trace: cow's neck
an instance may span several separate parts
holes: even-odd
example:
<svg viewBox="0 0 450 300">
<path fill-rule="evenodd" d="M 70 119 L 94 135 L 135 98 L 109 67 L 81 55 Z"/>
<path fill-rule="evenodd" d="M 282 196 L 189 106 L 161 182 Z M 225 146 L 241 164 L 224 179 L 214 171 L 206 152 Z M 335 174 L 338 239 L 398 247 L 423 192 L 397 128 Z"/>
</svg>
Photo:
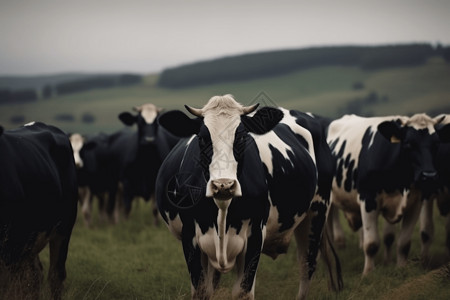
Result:
<svg viewBox="0 0 450 300">
<path fill-rule="evenodd" d="M 227 258 L 227 244 L 225 240 L 226 226 L 226 220 L 228 209 L 232 199 L 226 200 L 218 200 L 214 199 L 215 203 L 219 209 L 218 214 L 217 220 L 218 228 L 219 243 L 218 252 L 218 257 L 217 257 L 219 265 L 223 268 L 228 265 Z"/>
</svg>

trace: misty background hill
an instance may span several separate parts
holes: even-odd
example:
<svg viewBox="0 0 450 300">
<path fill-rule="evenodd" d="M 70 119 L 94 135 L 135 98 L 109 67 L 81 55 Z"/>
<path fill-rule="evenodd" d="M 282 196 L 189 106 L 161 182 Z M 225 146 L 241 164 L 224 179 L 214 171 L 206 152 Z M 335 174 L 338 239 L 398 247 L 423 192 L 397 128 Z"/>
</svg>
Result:
<svg viewBox="0 0 450 300">
<path fill-rule="evenodd" d="M 265 105 L 277 105 L 314 113 L 334 118 L 346 113 L 354 113 L 362 115 L 410 114 L 418 112 L 426 112 L 433 115 L 450 111 L 450 48 L 446 46 L 425 44 L 323 47 L 253 53 L 197 62 L 163 70 L 160 74 L 87 74 L 79 73 L 25 77 L 0 77 L 0 124 L 8 129 L 35 120 L 53 124 L 69 132 L 79 131 L 83 133 L 110 132 L 124 127 L 117 118 L 118 113 L 149 101 L 165 109 L 183 109 L 183 105 L 187 104 L 202 107 L 212 95 L 231 93 L 243 104 L 259 102 Z"/>
</svg>

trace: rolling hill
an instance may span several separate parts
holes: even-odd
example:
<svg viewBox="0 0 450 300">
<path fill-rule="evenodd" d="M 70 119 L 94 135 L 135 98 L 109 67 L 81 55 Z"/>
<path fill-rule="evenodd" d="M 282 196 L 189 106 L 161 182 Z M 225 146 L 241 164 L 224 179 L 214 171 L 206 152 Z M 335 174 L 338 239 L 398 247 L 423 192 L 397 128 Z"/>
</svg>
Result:
<svg viewBox="0 0 450 300">
<path fill-rule="evenodd" d="M 201 107 L 212 95 L 232 93 L 237 100 L 244 104 L 260 101 L 264 105 L 277 105 L 314 113 L 334 118 L 346 113 L 355 113 L 365 115 L 408 114 L 419 112 L 427 112 L 433 115 L 450 111 L 450 64 L 440 57 L 431 57 L 421 65 L 386 68 L 372 70 L 362 69 L 356 66 L 321 66 L 274 76 L 173 89 L 161 87 L 157 84 L 159 74 L 147 75 L 139 84 L 102 89 L 96 89 L 19 104 L 0 105 L 0 124 L 6 128 L 12 128 L 24 123 L 35 120 L 53 124 L 68 132 L 78 131 L 83 133 L 110 132 L 123 127 L 116 116 L 121 112 L 148 101 L 167 109 L 183 109 L 183 103 Z"/>
</svg>

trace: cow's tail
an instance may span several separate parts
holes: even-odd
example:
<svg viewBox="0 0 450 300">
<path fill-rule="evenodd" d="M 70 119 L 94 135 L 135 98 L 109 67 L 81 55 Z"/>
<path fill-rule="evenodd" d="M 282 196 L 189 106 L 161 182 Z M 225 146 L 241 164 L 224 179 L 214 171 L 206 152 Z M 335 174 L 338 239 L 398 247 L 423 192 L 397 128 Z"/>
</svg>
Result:
<svg viewBox="0 0 450 300">
<path fill-rule="evenodd" d="M 330 278 L 330 286 L 331 290 L 337 292 L 342 290 L 344 285 L 343 283 L 342 272 L 340 261 L 336 251 L 330 238 L 328 231 L 327 226 L 324 226 L 322 238 L 321 249 L 322 257 L 327 266 L 328 271 Z M 332 259 L 334 256 L 334 269 Z M 334 270 L 335 268 L 336 278 L 335 277 L 333 268 Z"/>
</svg>

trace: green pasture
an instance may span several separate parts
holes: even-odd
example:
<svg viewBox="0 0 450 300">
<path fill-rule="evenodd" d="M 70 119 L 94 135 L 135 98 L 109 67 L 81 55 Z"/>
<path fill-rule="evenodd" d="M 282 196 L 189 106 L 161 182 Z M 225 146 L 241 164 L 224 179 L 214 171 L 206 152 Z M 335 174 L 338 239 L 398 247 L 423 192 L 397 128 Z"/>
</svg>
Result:
<svg viewBox="0 0 450 300">
<path fill-rule="evenodd" d="M 160 88 L 156 84 L 159 75 L 148 75 L 140 85 L 94 90 L 46 99 L 42 99 L 32 103 L 0 106 L 0 124 L 6 128 L 11 128 L 20 125 L 11 123 L 12 116 L 23 116 L 24 122 L 35 121 L 43 121 L 57 126 L 68 132 L 95 133 L 102 131 L 108 133 L 123 127 L 117 117 L 118 113 L 147 102 L 151 102 L 165 109 L 183 109 L 184 104 L 201 107 L 213 95 L 233 94 L 237 100 L 244 104 L 259 102 L 268 105 L 277 105 L 330 117 L 338 117 L 349 111 L 349 104 L 359 106 L 356 112 L 367 115 L 407 114 L 426 111 L 433 113 L 450 112 L 450 69 L 448 64 L 440 58 L 432 58 L 426 64 L 414 67 L 391 68 L 372 71 L 364 71 L 356 67 L 325 66 L 296 72 L 281 76 L 179 89 L 170 89 Z M 83 123 L 81 120 L 84 113 L 91 113 L 95 118 L 95 123 Z M 75 121 L 59 121 L 54 118 L 61 114 L 71 114 Z M 375 100 L 370 102 L 364 100 L 371 94 L 376 94 Z M 362 83 L 362 88 L 354 89 L 354 83 Z"/>
<path fill-rule="evenodd" d="M 114 226 L 102 223 L 95 216 L 93 228 L 89 229 L 85 227 L 80 213 L 74 229 L 71 241 L 67 263 L 67 277 L 63 299 L 71 300 L 118 299 L 190 299 L 190 283 L 187 269 L 182 252 L 181 243 L 172 236 L 164 223 L 155 228 L 149 202 L 139 201 L 134 205 L 130 218 Z M 444 248 L 444 219 L 435 213 L 436 238 L 431 250 L 432 257 L 429 262 L 423 264 L 419 262 L 420 244 L 418 229 L 414 234 L 409 263 L 406 267 L 397 268 L 392 264 L 386 266 L 382 264 L 383 256 L 383 246 L 378 252 L 376 270 L 365 278 L 361 278 L 364 261 L 363 251 L 358 248 L 358 234 L 349 231 L 349 227 L 344 223 L 346 231 L 347 245 L 345 249 L 339 249 L 338 252 L 343 268 L 344 290 L 338 294 L 328 291 L 328 280 L 323 261 L 319 261 L 318 270 L 313 278 L 309 299 L 450 299 L 450 269 L 436 269 L 449 260 Z M 298 272 L 295 252 L 296 242 L 292 241 L 288 253 L 273 260 L 264 254 L 261 258 L 256 279 L 256 299 L 295 299 L 298 288 Z M 235 274 L 231 272 L 222 276 L 222 280 L 213 299 L 230 299 Z M 48 267 L 48 253 L 46 249 L 40 255 L 45 271 Z M 43 300 L 48 294 L 47 286 L 45 286 Z"/>
</svg>

